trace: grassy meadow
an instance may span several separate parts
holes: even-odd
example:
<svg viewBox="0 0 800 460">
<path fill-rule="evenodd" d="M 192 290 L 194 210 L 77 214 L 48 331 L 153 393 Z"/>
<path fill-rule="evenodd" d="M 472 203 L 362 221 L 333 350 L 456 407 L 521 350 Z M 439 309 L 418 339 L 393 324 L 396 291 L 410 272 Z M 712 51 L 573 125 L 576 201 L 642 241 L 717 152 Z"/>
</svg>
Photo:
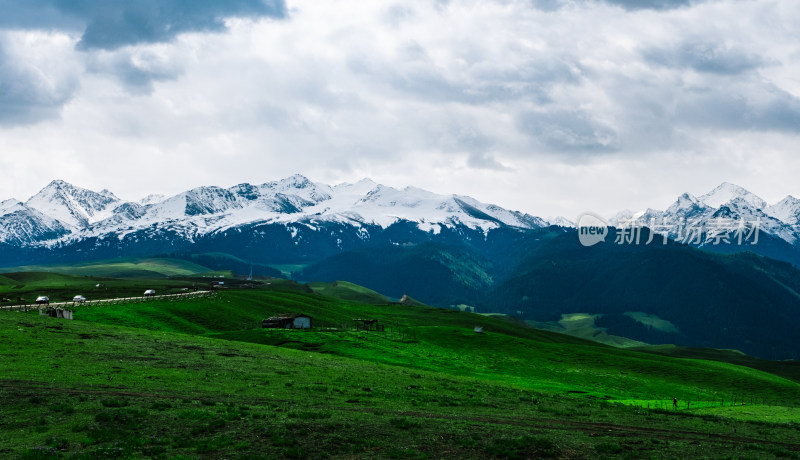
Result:
<svg viewBox="0 0 800 460">
<path fill-rule="evenodd" d="M 0 312 L 0 456 L 15 458 L 621 458 L 658 457 L 795 458 L 800 456 L 800 388 L 792 363 L 763 362 L 736 354 L 662 349 L 645 351 L 616 348 L 561 334 L 533 329 L 508 320 L 458 311 L 392 303 L 379 294 L 345 282 L 300 284 L 284 280 L 265 280 L 256 287 L 245 283 L 208 298 L 178 301 L 165 299 L 114 305 L 74 307 L 75 321 L 41 317 L 37 313 Z M 0 278 L 0 286 L 25 284 L 21 289 L 76 289 L 97 279 L 48 274 L 44 279 L 12 273 Z M 282 312 L 301 312 L 314 317 L 311 331 L 261 330 L 261 319 Z M 122 293 L 126 282 L 138 289 L 159 281 L 176 288 L 198 282 L 193 277 L 156 280 L 107 280 Z M 354 319 L 378 319 L 384 331 L 354 330 Z M 672 409 L 672 397 L 679 398 L 679 409 Z M 474 333 L 474 326 L 483 326 L 485 334 Z"/>
<path fill-rule="evenodd" d="M 123 258 L 66 265 L 35 265 L 4 268 L 4 272 L 45 272 L 77 276 L 92 276 L 112 278 L 140 278 L 147 279 L 162 278 L 172 276 L 186 276 L 211 272 L 211 270 L 201 265 L 185 260 L 173 258 L 163 258 L 153 257 L 151 258 Z"/>
</svg>

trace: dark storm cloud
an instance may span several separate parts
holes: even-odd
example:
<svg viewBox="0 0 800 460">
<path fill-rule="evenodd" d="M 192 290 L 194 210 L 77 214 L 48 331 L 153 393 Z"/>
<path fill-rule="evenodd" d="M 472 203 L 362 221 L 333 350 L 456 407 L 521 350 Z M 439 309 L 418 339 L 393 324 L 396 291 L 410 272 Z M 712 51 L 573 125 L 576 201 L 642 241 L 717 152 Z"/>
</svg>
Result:
<svg viewBox="0 0 800 460">
<path fill-rule="evenodd" d="M 563 0 L 531 0 L 531 5 L 538 10 L 547 12 L 559 10 L 564 4 Z"/>
<path fill-rule="evenodd" d="M 517 123 L 518 129 L 553 151 L 570 152 L 612 152 L 619 149 L 617 135 L 613 129 L 592 118 L 590 114 L 580 110 L 556 109 L 551 109 L 546 112 L 527 112 L 518 117 Z"/>
<path fill-rule="evenodd" d="M 582 0 L 586 3 L 604 3 L 619 6 L 629 11 L 646 10 L 667 10 L 687 7 L 704 1 L 706 0 Z M 536 9 L 547 12 L 559 10 L 570 3 L 569 0 L 529 0 L 531 6 Z"/>
<path fill-rule="evenodd" d="M 168 42 L 181 33 L 219 31 L 225 28 L 224 19 L 231 17 L 283 17 L 287 14 L 284 0 L 99 0 L 0 0 L 0 28 L 9 31 L 22 31 L 65 32 L 81 37 L 76 46 L 86 57 L 89 72 L 100 74 L 107 74 L 121 83 L 131 94 L 147 94 L 152 92 L 154 82 L 177 78 L 182 70 L 173 63 L 160 61 L 151 56 L 139 55 L 135 61 L 127 51 L 118 49 L 128 45 Z M 49 63 L 33 64 L 35 57 L 25 52 L 8 53 L 10 43 L 4 42 L 0 51 L 0 124 L 29 124 L 58 116 L 61 106 L 69 100 L 77 88 L 80 76 L 77 68 L 62 72 L 53 72 Z M 116 52 L 100 54 L 89 52 L 99 50 Z"/>
<path fill-rule="evenodd" d="M 689 126 L 701 126 L 727 130 L 746 131 L 765 131 L 795 133 L 800 133 L 800 99 L 774 86 L 763 86 L 733 91 L 729 88 L 707 88 L 684 92 L 678 101 L 676 113 L 676 122 Z"/>
<path fill-rule="evenodd" d="M 497 161 L 492 155 L 485 153 L 473 153 L 468 156 L 467 164 L 472 168 L 511 172 L 513 169 Z"/>
<path fill-rule="evenodd" d="M 605 0 L 607 3 L 620 6 L 628 10 L 643 10 L 647 9 L 658 10 L 665 10 L 685 7 L 702 2 L 695 0 Z"/>
<path fill-rule="evenodd" d="M 347 67 L 355 73 L 363 75 L 382 86 L 387 84 L 391 89 L 421 100 L 443 102 L 455 102 L 476 105 L 491 103 L 528 100 L 540 105 L 551 101 L 550 93 L 554 85 L 578 85 L 581 81 L 581 69 L 576 57 L 566 56 L 553 56 L 549 53 L 527 53 L 522 61 L 513 52 L 514 62 L 501 61 L 497 56 L 478 49 L 471 50 L 466 47 L 459 50 L 459 57 L 466 66 L 461 72 L 454 72 L 438 64 L 431 59 L 428 50 L 415 43 L 410 43 L 398 49 L 395 57 L 366 55 L 349 58 Z"/>
<path fill-rule="evenodd" d="M 58 117 L 62 105 L 68 101 L 78 86 L 78 79 L 70 78 L 54 79 L 35 66 L 23 63 L 18 60 L 10 58 L 2 43 L 0 43 L 0 125 L 23 125 Z"/>
<path fill-rule="evenodd" d="M 151 53 L 139 53 L 135 55 L 128 52 L 118 52 L 93 57 L 87 65 L 87 70 L 92 73 L 109 75 L 117 80 L 131 94 L 136 95 L 149 94 L 153 92 L 155 82 L 173 80 L 178 78 L 182 73 L 182 67 L 174 62 L 169 61 Z"/>
<path fill-rule="evenodd" d="M 77 48 L 85 50 L 94 49 L 109 50 L 132 44 L 166 42 L 181 33 L 190 32 L 218 31 L 224 29 L 223 19 L 227 17 L 284 17 L 286 13 L 285 3 L 281 0 L 132 0 L 30 0 L 23 2 L 8 0 L 0 0 L 0 11 L 3 11 L 0 27 L 16 29 L 36 29 L 77 30 L 83 32 Z"/>
<path fill-rule="evenodd" d="M 651 49 L 643 52 L 644 59 L 653 64 L 668 67 L 685 69 L 690 68 L 696 71 L 719 74 L 736 75 L 755 69 L 765 64 L 765 60 L 758 56 L 749 54 L 741 50 L 729 48 L 721 44 L 705 42 L 685 42 L 672 49 Z"/>
</svg>

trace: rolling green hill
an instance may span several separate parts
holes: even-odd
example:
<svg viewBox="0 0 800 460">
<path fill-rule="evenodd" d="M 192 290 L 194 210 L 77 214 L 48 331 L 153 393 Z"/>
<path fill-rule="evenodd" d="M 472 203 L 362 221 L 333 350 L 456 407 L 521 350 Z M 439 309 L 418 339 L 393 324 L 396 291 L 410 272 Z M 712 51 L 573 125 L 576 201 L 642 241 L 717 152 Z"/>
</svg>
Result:
<svg viewBox="0 0 800 460">
<path fill-rule="evenodd" d="M 346 280 L 395 297 L 408 295 L 428 304 L 443 307 L 467 304 L 484 313 L 506 313 L 547 327 L 558 328 L 563 314 L 595 317 L 594 330 L 563 328 L 582 337 L 622 344 L 675 344 L 686 346 L 736 349 L 767 359 L 800 359 L 800 347 L 794 337 L 800 325 L 800 269 L 790 264 L 743 252 L 733 254 L 713 253 L 673 242 L 663 245 L 661 236 L 656 236 L 651 244 L 627 245 L 614 244 L 615 230 L 611 228 L 607 243 L 589 247 L 581 246 L 574 231 L 550 228 L 526 232 L 489 232 L 482 241 L 465 240 L 457 246 L 431 242 L 372 247 L 364 250 L 340 253 L 305 267 L 298 278 L 325 281 Z M 642 242 L 649 237 L 645 228 Z"/>
<path fill-rule="evenodd" d="M 238 276 L 246 276 L 251 275 L 255 277 L 285 277 L 280 270 L 264 264 L 251 262 L 227 253 L 219 252 L 210 252 L 208 253 L 182 253 L 170 254 L 168 257 L 172 259 L 178 259 L 190 262 L 217 271 L 229 271 Z"/>
<path fill-rule="evenodd" d="M 651 348 L 641 351 L 615 348 L 489 316 L 444 309 L 385 302 L 381 294 L 347 283 L 305 285 L 276 278 L 257 285 L 232 281 L 213 297 L 190 300 L 156 300 L 74 308 L 76 321 L 68 321 L 17 312 L 0 312 L 0 445 L 6 455 L 23 458 L 171 457 L 256 458 L 454 458 L 717 457 L 793 457 L 800 451 L 800 384 L 794 363 L 763 361 L 724 351 Z M 282 312 L 303 312 L 313 317 L 313 330 L 260 329 L 261 319 Z M 27 282 L 42 287 L 80 283 L 84 278 L 50 274 L 5 274 L 0 284 Z M 378 319 L 384 331 L 353 330 L 354 318 Z M 109 280 L 134 285 L 143 280 Z M 672 409 L 672 397 L 679 398 L 680 407 Z"/>
<path fill-rule="evenodd" d="M 602 244 L 584 248 L 573 235 L 564 234 L 544 244 L 518 267 L 515 275 L 494 286 L 484 302 L 490 310 L 517 314 L 538 321 L 558 321 L 563 313 L 603 314 L 595 323 L 611 334 L 652 344 L 672 343 L 687 346 L 735 349 L 764 358 L 779 359 L 800 358 L 796 332 L 800 324 L 800 317 L 796 314 L 800 306 L 800 271 L 788 263 L 775 261 L 750 253 L 716 254 L 674 244 L 633 245 Z M 653 315 L 675 327 L 660 329 L 642 321 L 643 314 Z"/>
<path fill-rule="evenodd" d="M 213 458 L 542 458 L 630 456 L 701 457 L 724 455 L 762 458 L 797 455 L 800 433 L 792 424 L 745 422 L 687 411 L 648 410 L 562 394 L 531 391 L 505 382 L 495 382 L 438 371 L 428 371 L 300 350 L 76 321 L 63 321 L 31 315 L 5 314 L 0 315 L 0 405 L 5 410 L 0 422 L 0 442 L 5 456 L 24 458 L 171 457 Z"/>
<path fill-rule="evenodd" d="M 167 279 L 169 278 L 143 279 L 137 278 L 127 279 L 87 276 L 66 275 L 52 272 L 17 272 L 0 275 L 0 297 L 5 300 L 0 301 L 0 305 L 10 305 L 22 303 L 32 303 L 35 298 L 42 295 L 48 296 L 52 302 L 62 302 L 71 301 L 75 295 L 83 295 L 89 300 L 141 296 L 146 289 L 154 289 L 161 294 L 178 293 L 182 290 L 199 286 L 204 288 L 209 286 L 211 278 L 203 278 Z"/>
<path fill-rule="evenodd" d="M 407 246 L 385 246 L 370 248 L 360 251 L 343 253 L 304 268 L 298 279 L 304 280 L 327 281 L 346 280 L 400 299 L 405 293 L 429 304 L 440 306 L 454 305 L 463 303 L 472 304 L 474 300 L 481 297 L 494 281 L 491 274 L 491 262 L 463 247 L 429 243 Z"/>
<path fill-rule="evenodd" d="M 190 261 L 174 258 L 166 258 L 155 257 L 151 258 L 123 258 L 65 265 L 34 265 L 3 268 L 4 272 L 48 272 L 78 276 L 88 276 L 114 278 L 133 278 L 150 279 L 174 276 L 183 276 L 199 274 L 213 271 L 209 268 Z"/>
<path fill-rule="evenodd" d="M 500 319 L 452 310 L 395 304 L 375 305 L 340 300 L 300 291 L 285 291 L 279 287 L 275 289 L 240 290 L 221 292 L 217 297 L 189 302 L 153 301 L 138 304 L 75 308 L 75 316 L 82 320 L 157 330 L 202 335 L 231 340 L 290 347 L 389 364 L 509 383 L 529 389 L 566 393 L 570 390 L 600 398 L 627 400 L 660 400 L 679 396 L 683 399 L 710 401 L 734 394 L 759 394 L 762 399 L 800 401 L 798 383 L 753 369 L 741 368 L 728 363 L 697 360 L 682 360 L 610 347 L 561 334 L 533 329 Z M 313 317 L 315 332 L 260 329 L 260 320 L 284 312 L 304 313 Z M 378 319 L 388 329 L 382 334 L 347 330 L 356 318 Z M 485 334 L 476 334 L 473 329 L 475 325 L 484 327 Z"/>
<path fill-rule="evenodd" d="M 365 303 L 380 304 L 392 303 L 392 299 L 384 295 L 356 284 L 344 281 L 335 281 L 331 283 L 315 282 L 308 283 L 315 293 L 344 300 L 348 300 Z"/>
</svg>

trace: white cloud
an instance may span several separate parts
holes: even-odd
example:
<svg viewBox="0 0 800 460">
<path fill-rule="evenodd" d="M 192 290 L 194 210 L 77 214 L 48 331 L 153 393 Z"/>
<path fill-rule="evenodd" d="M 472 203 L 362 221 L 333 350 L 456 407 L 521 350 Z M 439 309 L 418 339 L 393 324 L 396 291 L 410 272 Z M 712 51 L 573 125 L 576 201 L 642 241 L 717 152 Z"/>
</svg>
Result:
<svg viewBox="0 0 800 460">
<path fill-rule="evenodd" d="M 684 190 L 699 194 L 728 179 L 768 198 L 800 193 L 794 177 L 794 151 L 800 128 L 800 83 L 797 79 L 800 48 L 792 32 L 800 17 L 800 4 L 791 0 L 679 2 L 655 1 L 644 10 L 622 1 L 465 1 L 436 2 L 411 1 L 390 5 L 381 2 L 289 3 L 287 19 L 227 19 L 225 31 L 181 33 L 162 43 L 129 44 L 108 49 L 76 50 L 77 34 L 18 29 L 3 36 L 0 74 L 16 76 L 16 100 L 0 92 L 0 197 L 26 198 L 55 177 L 136 200 L 149 193 L 177 193 L 193 186 L 261 182 L 299 172 L 325 182 L 354 181 L 365 175 L 396 186 L 415 185 L 442 193 L 459 193 L 539 215 L 574 215 L 585 210 L 612 212 L 622 208 L 664 207 Z"/>
</svg>

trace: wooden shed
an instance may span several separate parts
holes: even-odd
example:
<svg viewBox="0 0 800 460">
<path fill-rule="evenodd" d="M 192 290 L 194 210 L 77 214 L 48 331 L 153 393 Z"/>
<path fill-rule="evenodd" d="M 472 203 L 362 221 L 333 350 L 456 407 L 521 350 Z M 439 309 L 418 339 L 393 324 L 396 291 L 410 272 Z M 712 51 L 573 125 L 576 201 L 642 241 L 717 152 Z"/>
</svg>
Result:
<svg viewBox="0 0 800 460">
<path fill-rule="evenodd" d="M 272 328 L 295 329 L 310 329 L 312 326 L 312 317 L 301 313 L 299 314 L 281 314 L 262 320 L 262 328 Z"/>
</svg>

